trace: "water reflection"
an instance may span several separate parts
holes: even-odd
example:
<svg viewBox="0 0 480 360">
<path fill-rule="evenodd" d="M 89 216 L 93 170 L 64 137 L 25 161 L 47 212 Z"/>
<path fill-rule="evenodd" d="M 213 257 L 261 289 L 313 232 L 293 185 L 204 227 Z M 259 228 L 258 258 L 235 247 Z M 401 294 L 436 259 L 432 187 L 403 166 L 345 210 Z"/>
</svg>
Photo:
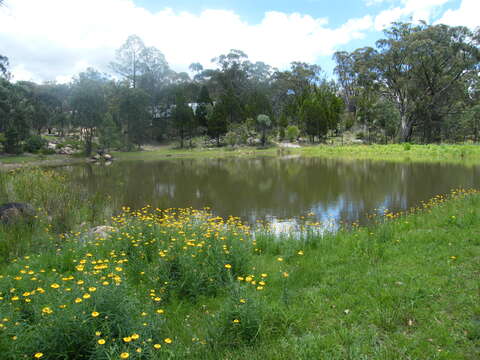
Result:
<svg viewBox="0 0 480 360">
<path fill-rule="evenodd" d="M 312 213 L 309 219 L 317 222 L 350 223 L 356 221 L 365 222 L 367 214 L 378 212 L 385 208 L 395 211 L 405 210 L 440 193 L 445 193 L 454 187 L 478 188 L 479 166 L 467 166 L 449 164 L 373 162 L 366 160 L 343 160 L 312 158 L 266 158 L 244 159 L 184 159 L 141 162 L 115 162 L 109 166 L 99 166 L 88 164 L 63 167 L 57 170 L 69 174 L 72 180 L 86 186 L 89 191 L 105 193 L 111 196 L 112 206 L 119 208 L 123 205 L 137 208 L 147 204 L 160 208 L 177 207 L 202 208 L 209 205 L 220 216 L 239 216 L 252 223 L 259 219 L 273 221 L 285 225 L 281 219 L 297 218 Z"/>
</svg>

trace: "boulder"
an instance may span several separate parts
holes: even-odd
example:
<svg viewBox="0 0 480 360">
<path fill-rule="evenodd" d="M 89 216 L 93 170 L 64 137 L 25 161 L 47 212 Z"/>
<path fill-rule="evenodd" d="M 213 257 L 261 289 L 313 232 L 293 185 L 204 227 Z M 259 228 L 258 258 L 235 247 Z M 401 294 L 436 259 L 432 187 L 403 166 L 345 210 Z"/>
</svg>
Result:
<svg viewBox="0 0 480 360">
<path fill-rule="evenodd" d="M 251 137 L 247 139 L 247 145 L 252 146 L 256 146 L 261 145 L 261 140 L 257 138 Z"/>
<path fill-rule="evenodd" d="M 80 241 L 80 243 L 84 245 L 92 241 L 96 241 L 102 239 L 107 239 L 110 235 L 111 233 L 115 231 L 115 228 L 110 226 L 104 225 L 99 225 L 101 226 L 96 226 L 87 230 L 84 231 L 78 240 Z M 85 227 L 86 223 L 82 223 L 81 227 Z"/>
<path fill-rule="evenodd" d="M 75 153 L 74 149 L 68 146 L 65 147 L 61 149 L 60 148 L 59 154 L 67 155 L 71 155 Z"/>
<path fill-rule="evenodd" d="M 106 161 L 111 161 L 113 159 L 112 155 L 108 154 L 104 154 L 103 157 Z"/>
<path fill-rule="evenodd" d="M 20 203 L 12 202 L 10 203 L 6 203 L 0 206 L 0 222 L 7 224 L 11 224 L 20 221 L 32 221 L 35 215 L 35 211 L 33 207 L 29 204 L 25 203 Z"/>
<path fill-rule="evenodd" d="M 57 148 L 57 144 L 52 142 L 49 142 L 47 145 L 47 149 L 52 150 L 56 150 Z"/>
<path fill-rule="evenodd" d="M 115 228 L 110 226 L 103 225 L 101 226 L 97 226 L 91 229 L 90 229 L 89 233 L 92 237 L 97 238 L 107 238 L 111 232 L 115 230 Z"/>
<path fill-rule="evenodd" d="M 92 160 L 97 161 L 101 160 L 101 155 L 97 154 L 93 156 L 92 155 Z"/>
</svg>

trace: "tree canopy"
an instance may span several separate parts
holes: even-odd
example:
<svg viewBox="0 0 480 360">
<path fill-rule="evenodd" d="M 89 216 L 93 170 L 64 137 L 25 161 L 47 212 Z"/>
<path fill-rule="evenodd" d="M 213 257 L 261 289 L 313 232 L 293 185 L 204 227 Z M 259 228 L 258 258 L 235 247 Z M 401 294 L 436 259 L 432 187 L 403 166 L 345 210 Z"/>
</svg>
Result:
<svg viewBox="0 0 480 360">
<path fill-rule="evenodd" d="M 264 145 L 269 139 L 280 140 L 286 137 L 314 141 L 324 141 L 350 131 L 367 142 L 425 142 L 478 140 L 480 105 L 480 33 L 464 27 L 405 23 L 394 23 L 376 43 L 375 47 L 362 47 L 351 52 L 341 51 L 334 54 L 336 79 L 328 79 L 318 65 L 294 61 L 287 70 L 278 70 L 262 62 L 252 62 L 243 51 L 235 49 L 215 57 L 208 68 L 196 62 L 189 65 L 190 73 L 172 71 L 160 49 L 146 46 L 140 37 L 132 34 L 117 51 L 110 65 L 114 78 L 90 68 L 81 73 L 68 84 L 20 82 L 12 82 L 8 57 L 0 54 L 0 130 L 5 151 L 18 152 L 31 136 L 54 130 L 61 135 L 77 133 L 84 142 L 86 154 L 99 145 L 129 149 L 151 142 L 179 140 L 180 146 L 194 146 L 196 139 L 221 145 L 225 134 L 229 134 L 229 143 L 251 143 L 256 136 Z"/>
</svg>

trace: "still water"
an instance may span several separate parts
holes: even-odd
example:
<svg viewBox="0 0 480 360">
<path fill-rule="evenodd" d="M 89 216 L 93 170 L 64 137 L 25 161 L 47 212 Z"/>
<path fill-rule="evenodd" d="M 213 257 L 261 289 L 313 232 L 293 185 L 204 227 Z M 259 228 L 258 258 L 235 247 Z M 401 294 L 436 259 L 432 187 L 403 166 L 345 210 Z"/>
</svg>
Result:
<svg viewBox="0 0 480 360">
<path fill-rule="evenodd" d="M 153 161 L 135 161 L 115 162 L 109 166 L 90 164 L 61 167 L 58 171 L 67 172 L 73 181 L 82 184 L 91 192 L 97 192 L 111 196 L 111 207 L 118 209 L 124 205 L 136 208 L 149 204 L 158 208 L 183 207 L 203 208 L 207 206 L 220 216 L 238 216 L 250 223 L 260 220 L 268 220 L 279 225 L 290 223 L 285 219 L 297 219 L 310 213 L 309 219 L 335 226 L 341 223 L 365 222 L 370 214 L 379 213 L 386 209 L 393 211 L 406 210 L 438 194 L 446 193 L 455 188 L 479 188 L 480 166 L 469 166 L 428 163 L 394 163 L 363 160 L 347 160 L 312 158 L 266 158 L 248 159 L 231 158 L 217 159 L 172 159 Z"/>
</svg>

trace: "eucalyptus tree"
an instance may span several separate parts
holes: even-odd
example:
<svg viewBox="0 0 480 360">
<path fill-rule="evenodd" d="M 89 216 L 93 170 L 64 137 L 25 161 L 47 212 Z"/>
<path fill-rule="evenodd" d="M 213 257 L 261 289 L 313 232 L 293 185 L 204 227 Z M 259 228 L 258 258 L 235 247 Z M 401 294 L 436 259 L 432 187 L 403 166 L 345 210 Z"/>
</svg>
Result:
<svg viewBox="0 0 480 360">
<path fill-rule="evenodd" d="M 198 74 L 200 74 L 204 69 L 201 63 L 195 62 L 196 63 L 191 63 L 189 66 L 189 70 L 193 73 L 195 74 L 194 79 L 195 80 L 196 80 L 195 76 Z"/>
<path fill-rule="evenodd" d="M 227 119 L 228 113 L 227 105 L 220 100 L 216 102 L 214 106 L 207 106 L 207 133 L 210 137 L 215 139 L 218 147 L 220 145 L 220 137 L 227 133 L 228 125 Z"/>
<path fill-rule="evenodd" d="M 4 79 L 0 78 L 0 131 L 4 132 L 4 150 L 8 153 L 16 154 L 22 151 L 21 143 L 29 137 L 32 125 L 32 121 L 34 114 L 34 108 L 29 99 L 29 88 L 21 84 L 13 84 Z"/>
<path fill-rule="evenodd" d="M 136 88 L 138 76 L 141 72 L 141 55 L 145 48 L 145 46 L 141 38 L 136 35 L 130 35 L 125 42 L 116 52 L 116 61 L 110 63 L 110 66 L 113 71 L 127 79 L 133 88 Z"/>
<path fill-rule="evenodd" d="M 479 49 L 480 39 L 478 35 L 465 27 L 452 27 L 445 25 L 428 25 L 424 23 L 417 25 L 405 23 L 396 23 L 385 31 L 386 38 L 377 41 L 378 54 L 374 68 L 377 73 L 384 95 L 390 99 L 398 109 L 401 120 L 399 135 L 401 141 L 407 141 L 411 139 L 414 127 L 420 124 L 426 126 L 426 141 L 432 141 L 432 122 L 440 123 L 454 100 L 464 89 L 462 83 L 470 76 L 479 71 L 480 54 Z"/>
<path fill-rule="evenodd" d="M 149 109 L 149 96 L 144 90 L 137 88 L 124 88 L 120 90 L 119 107 L 119 116 L 124 136 L 124 143 L 128 150 L 132 149 L 134 146 L 138 148 L 147 140 L 149 131 L 151 129 L 152 119 Z"/>
<path fill-rule="evenodd" d="M 110 63 L 110 66 L 113 71 L 126 79 L 129 83 L 131 87 L 136 88 L 140 84 L 143 89 L 148 91 L 156 86 L 165 82 L 173 74 L 162 52 L 154 47 L 147 47 L 139 36 L 135 35 L 130 35 L 125 42 L 116 52 L 116 61 Z"/>
<path fill-rule="evenodd" d="M 222 102 L 223 110 L 227 123 L 239 123 L 243 121 L 245 117 L 245 94 L 248 88 L 248 76 L 246 70 L 249 64 L 248 57 L 245 53 L 240 50 L 231 49 L 229 53 L 216 57 L 211 61 L 216 65 L 217 69 L 207 69 L 200 73 L 196 78 L 200 81 L 208 82 L 210 93 L 215 100 Z"/>
<path fill-rule="evenodd" d="M 341 51 L 334 53 L 333 58 L 336 63 L 334 70 L 334 72 L 337 76 L 347 110 L 348 111 L 354 114 L 356 113 L 356 105 L 358 86 L 358 73 L 355 68 L 355 59 L 353 54 L 345 51 Z"/>
<path fill-rule="evenodd" d="M 9 80 L 11 76 L 11 75 L 8 70 L 9 65 L 9 61 L 8 57 L 4 56 L 0 54 L 0 78 L 6 79 Z"/>
<path fill-rule="evenodd" d="M 71 105 L 73 112 L 74 122 L 80 129 L 85 146 L 85 156 L 91 155 L 93 146 L 93 141 L 97 127 L 100 126 L 107 111 L 106 86 L 108 79 L 103 75 L 94 69 L 89 68 L 84 72 L 80 73 L 77 78 L 73 79 L 72 90 Z"/>
<path fill-rule="evenodd" d="M 319 86 L 315 86 L 311 92 L 304 97 L 299 110 L 300 119 L 304 130 L 309 136 L 312 142 L 314 142 L 316 136 L 320 140 L 326 137 L 329 130 L 336 130 L 340 120 L 340 115 L 342 114 L 344 107 L 344 103 L 342 99 L 336 95 L 336 88 L 331 84 L 325 82 Z"/>
<path fill-rule="evenodd" d="M 175 106 L 173 110 L 172 121 L 173 119 L 173 125 L 177 133 L 177 135 L 180 140 L 180 147 L 183 148 L 184 146 L 184 142 L 187 137 L 190 139 L 190 145 L 195 132 L 195 118 L 193 112 L 191 108 L 188 104 L 185 95 L 180 87 L 177 91 L 175 102 Z"/>
<path fill-rule="evenodd" d="M 272 76 L 271 93 L 271 102 L 274 115 L 279 119 L 283 115 L 291 119 L 295 123 L 300 123 L 299 110 L 303 102 L 309 95 L 314 87 L 322 83 L 323 75 L 321 68 L 317 65 L 313 65 L 301 62 L 292 62 L 290 70 L 282 71 L 275 71 Z"/>
<path fill-rule="evenodd" d="M 195 115 L 196 121 L 198 125 L 206 130 L 208 126 L 207 122 L 207 118 L 208 112 L 207 113 L 208 106 L 212 106 L 213 102 L 210 96 L 208 89 L 206 85 L 202 85 L 199 95 L 196 101 L 197 105 L 195 111 Z"/>
</svg>

